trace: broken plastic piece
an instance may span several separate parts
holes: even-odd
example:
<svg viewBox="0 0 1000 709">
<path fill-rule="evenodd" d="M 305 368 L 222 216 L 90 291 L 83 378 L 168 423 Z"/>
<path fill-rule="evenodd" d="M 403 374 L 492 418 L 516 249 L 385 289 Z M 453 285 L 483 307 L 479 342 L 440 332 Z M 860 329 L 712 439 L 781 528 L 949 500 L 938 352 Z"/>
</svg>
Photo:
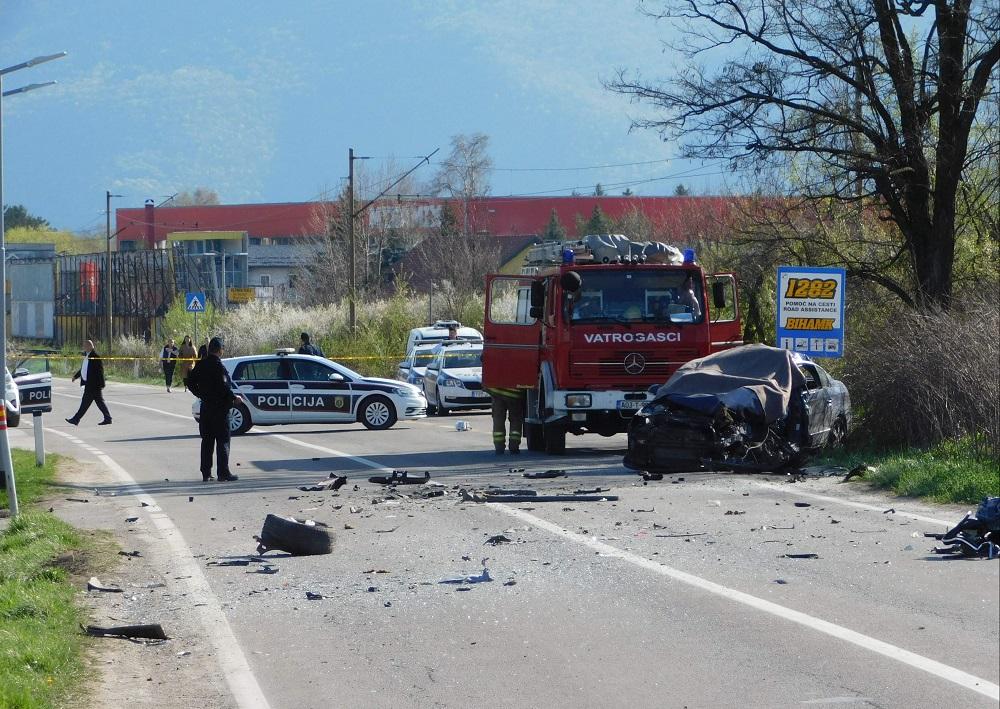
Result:
<svg viewBox="0 0 1000 709">
<path fill-rule="evenodd" d="M 512 543 L 512 540 L 504 535 L 500 534 L 499 535 L 495 535 L 487 539 L 484 543 L 490 545 L 495 546 L 506 543 Z"/>
<path fill-rule="evenodd" d="M 424 484 L 430 480 L 430 476 L 429 471 L 425 471 L 423 476 L 411 476 L 407 470 L 393 470 L 391 476 L 374 476 L 369 478 L 369 482 L 377 484 L 388 485 L 402 485 L 411 484 L 415 485 Z"/>
<path fill-rule="evenodd" d="M 337 490 L 347 482 L 347 476 L 336 476 L 332 473 L 329 479 L 321 481 L 311 486 L 300 486 L 298 489 L 302 491 L 316 491 Z"/>
<path fill-rule="evenodd" d="M 118 587 L 110 586 L 104 584 L 96 577 L 91 577 L 88 582 L 87 587 L 87 591 L 96 591 L 114 593 L 123 593 L 122 589 Z"/>
<path fill-rule="evenodd" d="M 141 624 L 137 625 L 117 626 L 107 628 L 90 625 L 86 626 L 85 631 L 87 635 L 98 637 L 119 637 L 139 639 L 165 640 L 170 639 L 165 634 L 160 624 Z"/>
<path fill-rule="evenodd" d="M 524 473 L 523 477 L 531 479 L 543 479 L 565 477 L 566 475 L 566 471 L 561 469 L 551 469 L 543 472 L 533 473 Z"/>
<path fill-rule="evenodd" d="M 271 550 L 279 550 L 288 552 L 293 555 L 315 555 L 331 553 L 334 535 L 325 525 L 319 524 L 308 525 L 293 519 L 287 519 L 269 513 L 265 519 L 261 534 L 255 538 L 258 542 L 257 553 L 261 554 Z"/>
</svg>

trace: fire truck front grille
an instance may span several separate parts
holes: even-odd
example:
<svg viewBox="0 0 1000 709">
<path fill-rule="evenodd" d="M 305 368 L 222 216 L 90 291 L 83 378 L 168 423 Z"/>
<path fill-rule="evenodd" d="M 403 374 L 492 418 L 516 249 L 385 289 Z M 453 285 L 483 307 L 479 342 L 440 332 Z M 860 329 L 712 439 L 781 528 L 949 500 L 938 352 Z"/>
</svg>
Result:
<svg viewBox="0 0 1000 709">
<path fill-rule="evenodd" d="M 572 376 L 581 377 L 613 377 L 619 379 L 633 377 L 653 377 L 664 380 L 683 364 L 697 357 L 697 350 L 688 348 L 660 352 L 637 350 L 619 350 L 598 352 L 592 351 L 570 352 L 570 371 Z M 642 361 L 641 370 L 634 358 L 629 355 L 638 355 Z"/>
</svg>

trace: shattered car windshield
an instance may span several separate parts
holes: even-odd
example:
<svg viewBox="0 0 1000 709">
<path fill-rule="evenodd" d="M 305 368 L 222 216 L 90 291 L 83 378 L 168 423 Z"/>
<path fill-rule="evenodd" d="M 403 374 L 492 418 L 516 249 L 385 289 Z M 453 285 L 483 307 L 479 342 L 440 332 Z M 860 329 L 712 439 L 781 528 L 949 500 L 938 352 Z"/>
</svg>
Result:
<svg viewBox="0 0 1000 709">
<path fill-rule="evenodd" d="M 705 308 L 700 275 L 695 271 L 673 270 L 614 270 L 589 272 L 583 275 L 582 285 L 571 305 L 571 321 L 575 323 L 599 323 L 606 322 L 635 323 L 648 322 L 699 323 L 703 320 Z"/>
</svg>

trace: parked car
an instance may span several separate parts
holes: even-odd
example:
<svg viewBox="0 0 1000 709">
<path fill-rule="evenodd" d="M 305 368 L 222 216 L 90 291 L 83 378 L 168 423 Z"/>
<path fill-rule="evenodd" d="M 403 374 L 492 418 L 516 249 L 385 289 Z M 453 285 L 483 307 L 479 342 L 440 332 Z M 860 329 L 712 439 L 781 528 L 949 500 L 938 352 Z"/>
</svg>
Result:
<svg viewBox="0 0 1000 709">
<path fill-rule="evenodd" d="M 492 402 L 488 393 L 482 390 L 482 345 L 464 342 L 447 342 L 434 347 L 433 358 L 426 368 L 423 379 L 423 389 L 428 402 L 428 412 L 443 416 L 453 409 L 489 408 Z"/>
<path fill-rule="evenodd" d="M 6 375 L 5 379 L 6 383 L 5 396 L 6 418 L 8 427 L 18 427 L 20 422 L 21 415 L 20 410 L 20 395 L 18 387 L 11 374 L 10 369 L 5 370 Z"/>
<path fill-rule="evenodd" d="M 457 339 L 462 341 L 479 342 L 483 341 L 482 333 L 474 328 L 462 326 L 459 322 L 452 320 L 439 320 L 430 326 L 410 329 L 406 346 L 406 353 L 409 354 L 417 344 L 436 344 L 449 340 L 449 328 L 454 326 L 457 330 Z"/>
<path fill-rule="evenodd" d="M 238 399 L 229 412 L 230 431 L 235 435 L 243 434 L 253 426 L 310 423 L 362 423 L 367 429 L 380 430 L 391 428 L 398 420 L 412 420 L 427 417 L 427 403 L 423 393 L 413 385 L 387 379 L 365 377 L 342 365 L 322 357 L 295 354 L 293 350 L 279 350 L 273 354 L 226 358 L 221 360 L 232 378 Z M 200 417 L 200 399 L 191 406 L 195 421 Z"/>
<path fill-rule="evenodd" d="M 415 345 L 406 358 L 397 367 L 396 379 L 412 384 L 422 389 L 423 379 L 427 366 L 433 358 L 433 352 L 438 343 L 427 343 Z"/>
<path fill-rule="evenodd" d="M 834 379 L 816 363 L 796 353 L 763 345 L 748 345 L 709 355 L 683 365 L 634 417 L 628 429 L 628 450 L 624 460 L 626 467 L 647 472 L 718 470 L 768 471 L 801 464 L 812 453 L 824 446 L 837 446 L 847 434 L 851 423 L 850 398 L 845 384 Z"/>
</svg>

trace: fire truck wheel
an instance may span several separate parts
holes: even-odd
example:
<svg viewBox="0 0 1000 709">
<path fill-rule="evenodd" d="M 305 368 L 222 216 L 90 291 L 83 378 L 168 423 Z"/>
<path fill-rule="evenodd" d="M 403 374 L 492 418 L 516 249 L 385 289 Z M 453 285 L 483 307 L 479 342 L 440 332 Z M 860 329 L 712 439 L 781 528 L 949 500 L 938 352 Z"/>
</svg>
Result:
<svg viewBox="0 0 1000 709">
<path fill-rule="evenodd" d="M 527 423 L 524 426 L 524 430 L 527 441 L 527 447 L 529 451 L 538 452 L 543 452 L 545 449 L 545 445 L 543 432 L 543 428 L 541 424 Z"/>
<path fill-rule="evenodd" d="M 554 455 L 561 455 L 565 453 L 566 436 L 566 432 L 565 428 L 557 424 L 544 425 L 544 447 L 546 453 Z"/>
</svg>

